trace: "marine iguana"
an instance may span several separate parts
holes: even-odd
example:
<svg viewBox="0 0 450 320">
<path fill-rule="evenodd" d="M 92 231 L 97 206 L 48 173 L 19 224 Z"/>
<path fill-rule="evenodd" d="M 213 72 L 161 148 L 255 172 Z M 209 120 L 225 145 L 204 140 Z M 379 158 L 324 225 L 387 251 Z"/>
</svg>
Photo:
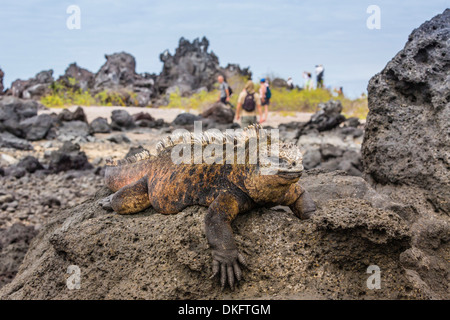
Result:
<svg viewBox="0 0 450 320">
<path fill-rule="evenodd" d="M 301 152 L 294 144 L 278 143 L 278 156 L 263 152 L 276 143 L 269 132 L 258 125 L 252 125 L 234 134 L 225 133 L 211 134 L 207 132 L 200 134 L 188 133 L 169 136 L 158 143 L 156 157 L 146 151 L 123 160 L 106 162 L 105 180 L 107 187 L 115 193 L 100 201 L 101 207 L 123 214 L 137 213 L 151 206 L 158 212 L 165 214 L 175 214 L 192 205 L 208 206 L 208 212 L 205 218 L 206 237 L 212 250 L 213 264 L 213 277 L 220 275 L 222 290 L 227 282 L 233 290 L 236 279 L 241 280 L 242 273 L 239 264 L 246 265 L 244 258 L 239 252 L 234 241 L 230 224 L 237 215 L 258 207 L 270 207 L 278 205 L 288 206 L 299 219 L 308 219 L 315 211 L 315 205 L 308 193 L 297 183 L 303 171 Z M 255 161 L 251 161 L 254 151 L 251 151 L 251 142 L 268 141 L 257 145 L 259 155 Z M 188 155 L 182 160 L 174 161 L 174 155 L 180 155 L 180 151 Z M 196 160 L 195 150 L 197 146 L 202 152 L 200 161 Z M 273 174 L 263 174 L 269 168 Z M 230 149 L 233 155 L 227 158 Z"/>
</svg>

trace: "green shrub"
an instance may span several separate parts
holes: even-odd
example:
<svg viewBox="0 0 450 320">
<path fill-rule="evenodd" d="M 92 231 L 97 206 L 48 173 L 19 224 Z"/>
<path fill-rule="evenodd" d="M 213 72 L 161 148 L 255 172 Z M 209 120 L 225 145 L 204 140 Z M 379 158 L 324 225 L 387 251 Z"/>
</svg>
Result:
<svg viewBox="0 0 450 320">
<path fill-rule="evenodd" d="M 130 104 L 134 105 L 138 105 L 137 94 L 133 92 L 127 91 L 115 92 L 117 91 L 104 90 L 94 95 L 88 90 L 84 91 L 76 88 L 77 80 L 73 78 L 68 78 L 69 87 L 68 87 L 61 81 L 55 81 L 50 86 L 51 92 L 40 99 L 41 103 L 48 107 L 61 107 L 75 105 L 91 106 L 92 105 L 115 106 L 125 106 Z"/>
</svg>

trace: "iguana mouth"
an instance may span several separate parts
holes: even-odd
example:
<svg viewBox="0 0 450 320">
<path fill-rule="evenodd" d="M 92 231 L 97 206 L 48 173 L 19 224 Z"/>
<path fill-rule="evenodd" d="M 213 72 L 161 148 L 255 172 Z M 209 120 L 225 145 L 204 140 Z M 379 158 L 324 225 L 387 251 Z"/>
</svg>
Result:
<svg viewBox="0 0 450 320">
<path fill-rule="evenodd" d="M 287 171 L 281 171 L 279 170 L 277 174 L 277 175 L 282 177 L 285 178 L 296 178 L 301 176 L 303 171 L 301 170 L 295 171 L 291 171 L 285 170 Z"/>
</svg>

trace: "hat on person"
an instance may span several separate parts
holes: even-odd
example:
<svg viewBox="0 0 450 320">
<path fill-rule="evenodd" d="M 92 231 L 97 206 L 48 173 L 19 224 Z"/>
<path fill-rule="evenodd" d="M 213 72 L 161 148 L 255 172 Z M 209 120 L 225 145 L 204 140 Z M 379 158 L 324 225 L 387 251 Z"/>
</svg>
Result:
<svg viewBox="0 0 450 320">
<path fill-rule="evenodd" d="M 266 81 L 265 77 L 264 79 L 263 77 L 260 81 L 261 83 Z"/>
</svg>

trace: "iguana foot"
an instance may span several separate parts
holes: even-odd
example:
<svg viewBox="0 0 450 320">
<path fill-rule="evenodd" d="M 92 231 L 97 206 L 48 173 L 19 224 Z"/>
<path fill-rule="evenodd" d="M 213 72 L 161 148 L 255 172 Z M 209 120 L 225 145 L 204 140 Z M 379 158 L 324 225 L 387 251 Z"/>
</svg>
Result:
<svg viewBox="0 0 450 320">
<path fill-rule="evenodd" d="M 213 258 L 213 275 L 210 277 L 212 278 L 220 274 L 220 279 L 222 291 L 227 283 L 227 281 L 233 291 L 234 289 L 235 280 L 240 281 L 242 277 L 242 272 L 239 266 L 239 263 L 243 265 L 243 266 L 247 266 L 244 257 L 236 250 L 213 250 L 212 254 Z"/>
<path fill-rule="evenodd" d="M 111 195 L 102 199 L 98 201 L 98 204 L 104 209 L 109 211 L 113 211 L 111 204 L 112 196 L 115 194 L 111 194 Z"/>
<path fill-rule="evenodd" d="M 312 210 L 310 211 L 301 213 L 300 219 L 304 220 L 309 219 L 314 215 L 315 215 L 316 210 Z"/>
</svg>

